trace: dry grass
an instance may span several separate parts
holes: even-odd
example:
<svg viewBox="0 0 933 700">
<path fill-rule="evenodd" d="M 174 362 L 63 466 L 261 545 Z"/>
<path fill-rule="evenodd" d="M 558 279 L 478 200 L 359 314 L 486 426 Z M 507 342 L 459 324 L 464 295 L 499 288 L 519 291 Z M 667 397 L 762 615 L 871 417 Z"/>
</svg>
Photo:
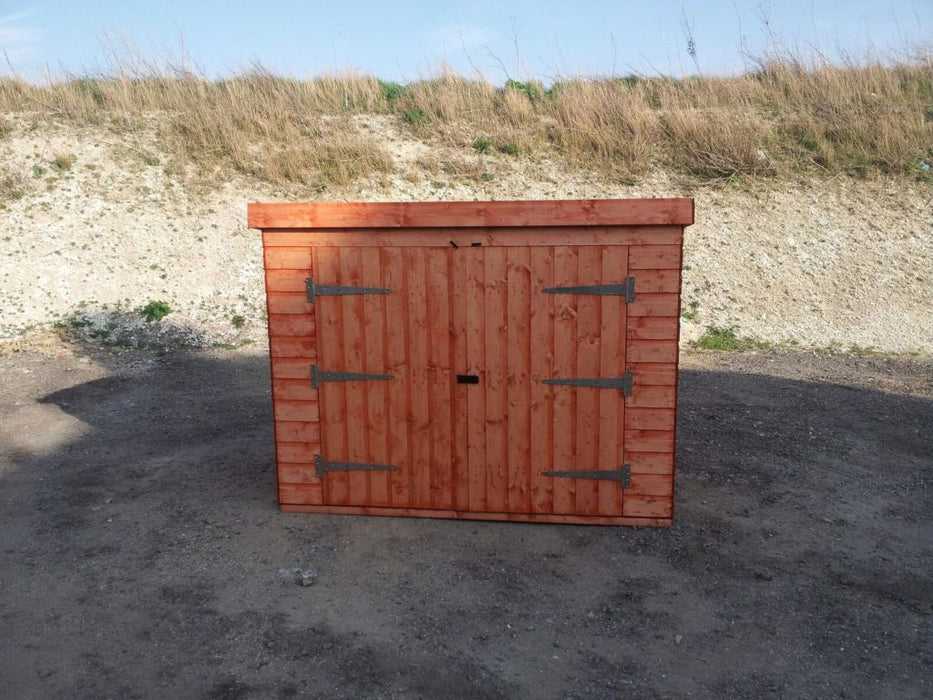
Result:
<svg viewBox="0 0 933 700">
<path fill-rule="evenodd" d="M 212 81 L 187 71 L 145 67 L 36 86 L 12 79 L 0 79 L 0 113 L 28 112 L 126 132 L 156 126 L 161 144 L 183 168 L 206 176 L 232 170 L 268 181 L 324 185 L 392 171 L 392 157 L 369 136 L 361 133 L 353 115 L 393 114 L 417 136 L 427 141 L 468 150 L 481 138 L 500 152 L 559 155 L 575 166 L 594 169 L 611 178 L 629 180 L 658 167 L 704 179 L 740 176 L 780 176 L 805 171 L 859 175 L 919 173 L 933 160 L 933 59 L 928 56 L 897 62 L 839 66 L 782 55 L 762 62 L 758 70 L 738 77 L 589 79 L 558 82 L 550 90 L 539 84 L 510 82 L 501 88 L 444 71 L 439 77 L 402 86 L 355 74 L 300 80 L 281 78 L 260 69 L 228 80 Z"/>
<path fill-rule="evenodd" d="M 383 148 L 361 136 L 345 115 L 387 110 L 377 80 L 363 77 L 323 77 L 308 81 L 288 80 L 259 72 L 217 82 L 184 73 L 168 77 L 150 72 L 141 76 L 122 75 L 106 78 L 79 78 L 38 87 L 7 79 L 0 81 L 0 111 L 31 112 L 83 124 L 104 125 L 119 132 L 138 131 L 154 124 L 160 143 L 184 170 L 189 165 L 203 178 L 221 174 L 227 168 L 271 182 L 290 182 L 312 185 L 345 184 L 358 176 L 391 171 L 391 158 Z"/>
<path fill-rule="evenodd" d="M 57 171 L 62 172 L 70 171 L 73 167 L 76 161 L 76 156 L 68 153 L 57 153 L 52 157 L 51 164 Z"/>
<path fill-rule="evenodd" d="M 0 208 L 7 202 L 14 201 L 22 198 L 26 193 L 28 186 L 28 180 L 20 173 L 7 170 L 6 168 L 0 169 Z"/>
</svg>

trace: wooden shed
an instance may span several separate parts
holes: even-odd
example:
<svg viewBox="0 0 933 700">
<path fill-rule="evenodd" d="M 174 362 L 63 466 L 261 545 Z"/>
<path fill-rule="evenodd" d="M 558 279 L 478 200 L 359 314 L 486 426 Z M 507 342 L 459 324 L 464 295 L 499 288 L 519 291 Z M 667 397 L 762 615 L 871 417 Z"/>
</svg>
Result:
<svg viewBox="0 0 933 700">
<path fill-rule="evenodd" d="M 279 501 L 287 511 L 600 524 L 669 525 L 672 517 L 683 228 L 693 222 L 692 199 L 643 199 L 639 200 L 250 204 L 249 226 L 262 230 L 267 295 Z"/>
</svg>

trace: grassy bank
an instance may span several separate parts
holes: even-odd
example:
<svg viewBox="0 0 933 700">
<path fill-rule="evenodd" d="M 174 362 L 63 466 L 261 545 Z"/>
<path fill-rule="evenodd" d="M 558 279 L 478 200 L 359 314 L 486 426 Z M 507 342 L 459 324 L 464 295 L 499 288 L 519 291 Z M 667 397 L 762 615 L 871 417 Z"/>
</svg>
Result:
<svg viewBox="0 0 933 700">
<path fill-rule="evenodd" d="M 195 166 L 199 173 L 237 171 L 266 181 L 311 184 L 344 184 L 357 177 L 392 171 L 392 157 L 347 115 L 392 114 L 423 139 L 495 157 L 558 157 L 574 167 L 590 168 L 615 181 L 633 181 L 656 167 L 702 180 L 743 176 L 777 178 L 803 172 L 860 176 L 896 174 L 929 179 L 933 162 L 933 56 L 895 62 L 836 65 L 787 55 L 761 61 L 759 69 L 737 77 L 630 77 L 564 80 L 547 88 L 539 83 L 508 81 L 503 87 L 449 73 L 403 86 L 357 75 L 293 80 L 260 70 L 218 82 L 189 71 L 144 65 L 37 86 L 5 77 L 0 85 L 0 140 L 10 127 L 9 115 L 18 113 L 104 126 L 122 133 L 156 122 L 160 141 L 179 167 Z"/>
</svg>

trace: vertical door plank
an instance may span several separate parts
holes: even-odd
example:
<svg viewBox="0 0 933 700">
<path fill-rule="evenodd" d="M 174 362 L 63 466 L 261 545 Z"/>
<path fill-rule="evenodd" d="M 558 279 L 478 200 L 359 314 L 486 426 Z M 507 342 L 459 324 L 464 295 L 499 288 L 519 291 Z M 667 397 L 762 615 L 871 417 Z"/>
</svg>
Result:
<svg viewBox="0 0 933 700">
<path fill-rule="evenodd" d="M 628 342 L 628 328 L 629 304 L 621 304 L 619 321 L 620 335 L 619 341 L 622 366 L 622 371 L 629 371 Z M 626 460 L 626 448 L 624 440 L 625 432 L 626 405 L 624 396 L 620 399 L 619 418 L 619 429 L 616 438 L 618 459 L 624 464 Z M 627 278 L 632 272 L 630 268 L 631 262 L 631 247 L 624 247 L 624 267 L 626 271 L 623 277 Z M 624 515 L 625 490 L 619 487 L 617 495 L 617 512 Z M 633 384 L 638 382 L 637 376 L 633 371 Z"/>
<path fill-rule="evenodd" d="M 453 480 L 451 438 L 451 392 L 452 388 L 450 364 L 451 343 L 450 330 L 450 305 L 448 279 L 448 259 L 453 251 L 449 248 L 427 248 L 428 366 L 428 391 L 430 423 L 430 479 L 431 507 L 449 509 L 453 505 L 452 490 Z"/>
<path fill-rule="evenodd" d="M 408 326 L 407 303 L 408 295 L 406 266 L 403 254 L 404 248 L 386 247 L 380 250 L 384 285 L 393 291 L 385 296 L 386 322 L 386 372 L 394 375 L 395 379 L 387 384 L 387 439 L 390 464 L 395 465 L 396 470 L 388 473 L 390 503 L 396 506 L 405 507 L 409 506 L 409 490 L 408 485 L 410 468 L 408 430 L 409 395 L 408 342 Z"/>
<path fill-rule="evenodd" d="M 510 512 L 531 512 L 530 469 L 530 360 L 532 351 L 530 347 L 530 326 L 531 268 L 529 247 L 505 247 L 507 254 L 507 437 L 508 463 L 507 508 Z"/>
<path fill-rule="evenodd" d="M 479 376 L 479 385 L 464 385 L 467 390 L 468 434 L 469 510 L 480 512 L 486 510 L 486 436 L 485 385 L 487 380 L 485 339 L 485 296 L 484 249 L 472 247 L 461 252 L 466 259 L 466 273 L 467 291 L 466 308 L 467 374 Z"/>
<path fill-rule="evenodd" d="M 486 377 L 483 385 L 486 407 L 485 424 L 486 456 L 486 509 L 490 512 L 503 512 L 506 508 L 506 494 L 508 483 L 508 441 L 506 417 L 508 408 L 507 373 L 508 364 L 507 309 L 508 298 L 507 281 L 507 248 L 488 247 L 484 249 L 485 298 L 485 361 Z"/>
<path fill-rule="evenodd" d="M 531 283 L 530 322 L 530 415 L 529 438 L 530 482 L 532 501 L 532 513 L 552 513 L 552 477 L 543 476 L 541 472 L 556 469 L 552 462 L 553 454 L 554 424 L 551 388 L 541 382 L 554 375 L 554 311 L 555 295 L 543 293 L 542 289 L 554 286 L 554 268 L 553 249 L 545 247 L 530 247 Z"/>
<path fill-rule="evenodd" d="M 347 459 L 346 446 L 345 395 L 340 383 L 322 383 L 318 389 L 320 405 L 322 453 L 325 458 L 332 461 L 343 461 Z M 337 297 L 322 297 L 314 301 L 318 318 L 318 365 L 333 372 L 344 368 L 343 338 L 341 313 L 342 309 Z M 340 284 L 339 263 L 339 249 L 331 247 L 314 247 L 313 252 L 315 271 L 314 278 L 322 284 Z M 349 487 L 346 474 L 334 472 L 324 475 L 324 503 L 334 505 L 345 504 Z"/>
<path fill-rule="evenodd" d="M 348 461 L 362 463 L 369 461 L 367 421 L 365 398 L 370 382 L 364 381 L 338 382 L 345 396 L 346 410 L 344 418 L 347 444 L 346 454 Z M 343 336 L 343 363 L 339 369 L 351 372 L 362 372 L 364 368 L 363 307 L 365 297 L 357 295 L 337 297 L 332 303 L 340 304 Z M 339 250 L 340 266 L 340 285 L 361 286 L 361 249 L 347 247 Z M 368 488 L 369 474 L 364 471 L 346 473 L 347 487 L 346 504 L 368 503 Z"/>
<path fill-rule="evenodd" d="M 450 303 L 449 333 L 450 337 L 450 390 L 452 394 L 450 431 L 452 443 L 451 463 L 453 476 L 453 508 L 460 510 L 469 510 L 468 426 L 467 406 L 471 390 L 475 390 L 477 386 L 456 383 L 456 375 L 469 373 L 467 354 L 467 257 L 462 250 L 451 250 L 449 260 L 448 292 Z"/>
<path fill-rule="evenodd" d="M 600 348 L 600 364 L 598 377 L 619 377 L 625 372 L 624 353 L 625 332 L 624 303 L 623 298 L 616 296 L 599 297 L 601 303 Z M 621 437 L 623 431 L 622 412 L 624 408 L 624 398 L 621 392 L 613 390 L 600 390 L 599 395 L 599 438 L 597 470 L 618 470 L 622 464 Z M 627 250 L 621 246 L 607 246 L 602 249 L 602 266 L 600 279 L 602 283 L 615 283 L 627 278 Z M 598 484 L 598 514 L 603 515 L 621 515 L 621 488 L 618 482 L 601 480 Z"/>
<path fill-rule="evenodd" d="M 599 405 L 601 389 L 578 387 L 573 390 L 576 398 L 576 420 L 574 428 L 577 434 L 576 441 L 575 468 L 579 470 L 595 470 L 598 464 L 598 447 L 600 440 Z M 577 299 L 577 364 L 573 377 L 600 377 L 600 296 L 580 295 Z M 594 246 L 581 246 L 578 250 L 578 284 L 594 284 L 602 277 L 601 248 Z M 590 480 L 576 480 L 576 506 L 578 514 L 596 514 L 598 510 L 598 498 L 599 482 Z"/>
<path fill-rule="evenodd" d="M 553 470 L 574 470 L 576 462 L 576 403 L 574 399 L 575 387 L 554 385 L 548 387 L 551 392 L 553 407 Z M 554 321 L 553 344 L 554 365 L 552 376 L 557 379 L 576 376 L 578 297 L 568 295 L 554 295 Z M 554 286 L 568 286 L 577 284 L 577 249 L 568 245 L 554 248 Z M 553 513 L 568 514 L 576 512 L 576 480 L 565 478 L 553 478 Z"/>
<path fill-rule="evenodd" d="M 408 271 L 408 289 L 407 302 L 410 404 L 409 417 L 409 453 L 411 462 L 410 507 L 431 507 L 431 436 L 430 432 L 431 410 L 428 399 L 428 325 L 426 248 L 408 248 L 406 252 Z"/>
<path fill-rule="evenodd" d="M 364 373 L 391 374 L 387 369 L 386 350 L 386 295 L 365 295 L 363 301 Z M 366 430 L 368 442 L 368 462 L 391 465 L 387 439 L 388 430 L 386 404 L 389 384 L 396 380 L 368 382 L 366 396 Z M 363 286 L 384 287 L 379 248 L 362 248 L 361 253 L 361 273 Z M 369 472 L 369 490 L 368 503 L 375 505 L 389 505 L 389 471 Z"/>
</svg>

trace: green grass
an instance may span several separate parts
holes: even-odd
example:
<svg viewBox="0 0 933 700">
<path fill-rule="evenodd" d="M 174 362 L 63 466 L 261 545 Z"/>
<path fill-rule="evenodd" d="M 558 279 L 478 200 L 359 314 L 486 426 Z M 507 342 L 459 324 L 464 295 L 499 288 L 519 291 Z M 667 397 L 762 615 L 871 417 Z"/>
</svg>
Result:
<svg viewBox="0 0 933 700">
<path fill-rule="evenodd" d="M 416 126 L 428 124 L 429 118 L 426 112 L 422 108 L 416 107 L 407 110 L 402 113 L 402 119 L 406 122 Z"/>
<path fill-rule="evenodd" d="M 693 343 L 694 347 L 699 349 L 721 351 L 728 351 L 749 349 L 757 345 L 754 341 L 741 338 L 737 335 L 735 326 L 726 327 L 708 326 L 703 336 Z"/>
<path fill-rule="evenodd" d="M 151 301 L 144 306 L 138 309 L 138 313 L 145 318 L 147 322 L 158 322 L 171 313 L 172 309 L 168 303 L 163 301 Z"/>
<path fill-rule="evenodd" d="M 699 302 L 694 300 L 687 305 L 688 309 L 682 310 L 681 317 L 686 320 L 695 320 L 698 314 Z"/>
<path fill-rule="evenodd" d="M 405 86 L 395 82 L 378 80 L 379 88 L 384 99 L 389 102 L 399 99 L 405 93 Z"/>
<path fill-rule="evenodd" d="M 547 93 L 541 84 L 533 81 L 525 82 L 520 82 L 509 78 L 504 85 L 504 90 L 512 90 L 525 94 L 531 101 L 542 99 Z"/>
<path fill-rule="evenodd" d="M 492 152 L 492 144 L 490 140 L 486 138 L 477 138 L 473 143 L 473 148 L 477 153 L 484 154 L 488 154 Z"/>
</svg>

